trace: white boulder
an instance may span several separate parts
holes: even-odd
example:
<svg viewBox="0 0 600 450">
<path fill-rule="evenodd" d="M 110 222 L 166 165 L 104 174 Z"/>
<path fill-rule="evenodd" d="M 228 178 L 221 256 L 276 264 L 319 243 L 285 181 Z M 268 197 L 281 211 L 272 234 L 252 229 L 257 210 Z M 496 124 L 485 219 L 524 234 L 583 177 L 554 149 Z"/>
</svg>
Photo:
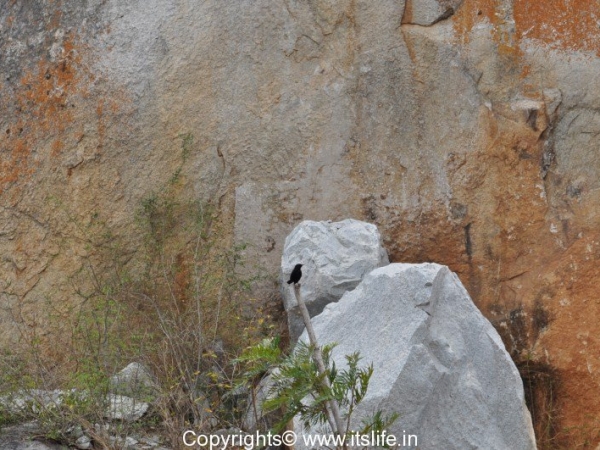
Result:
<svg viewBox="0 0 600 450">
<path fill-rule="evenodd" d="M 327 304 L 339 300 L 346 292 L 355 288 L 367 273 L 376 268 L 389 263 L 387 253 L 381 244 L 381 237 L 376 225 L 352 219 L 347 219 L 340 222 L 322 221 L 324 222 L 303 221 L 286 238 L 283 251 L 281 269 L 284 305 L 287 313 L 291 339 L 294 343 L 304 328 L 292 287 L 286 283 L 292 270 L 296 264 L 302 264 L 301 294 L 312 317 L 320 313 Z"/>
<path fill-rule="evenodd" d="M 132 362 L 119 372 L 110 378 L 110 389 L 112 393 L 129 396 L 138 399 L 145 399 L 156 396 L 159 390 L 158 382 L 149 369 L 145 365 L 136 362 Z"/>
<path fill-rule="evenodd" d="M 319 344 L 338 343 L 333 355 L 337 367 L 345 365 L 344 355 L 359 351 L 364 365 L 373 363 L 374 369 L 367 395 L 356 411 L 353 422 L 356 428 L 362 419 L 379 409 L 387 413 L 396 412 L 401 416 L 388 430 L 397 437 L 399 444 L 408 435 L 416 436 L 419 450 L 462 450 L 467 448 L 493 450 L 534 450 L 536 446 L 530 415 L 525 405 L 522 381 L 497 332 L 475 306 L 456 275 L 446 267 L 435 264 L 392 264 L 370 272 L 356 289 L 345 294 L 341 301 L 327 306 L 322 313 L 312 319 Z M 307 341 L 305 331 L 299 339 Z M 418 448 L 405 444 L 402 448 Z"/>
</svg>

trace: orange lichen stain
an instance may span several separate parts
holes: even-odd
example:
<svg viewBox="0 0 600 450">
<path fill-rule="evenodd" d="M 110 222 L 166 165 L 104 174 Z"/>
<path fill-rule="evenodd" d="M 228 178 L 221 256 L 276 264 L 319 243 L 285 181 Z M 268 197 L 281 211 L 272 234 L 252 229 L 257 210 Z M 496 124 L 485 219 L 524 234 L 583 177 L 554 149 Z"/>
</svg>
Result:
<svg viewBox="0 0 600 450">
<path fill-rule="evenodd" d="M 55 30 L 60 28 L 61 19 L 62 15 L 62 12 L 58 6 L 55 10 L 46 28 L 48 30 Z M 59 2 L 59 6 L 63 2 Z"/>
<path fill-rule="evenodd" d="M 64 146 L 61 140 L 60 139 L 56 139 L 52 144 L 52 150 L 51 155 L 54 157 L 58 156 L 61 152 Z"/>
<path fill-rule="evenodd" d="M 516 35 L 519 40 L 526 38 L 538 40 L 554 48 L 568 50 L 593 52 L 600 57 L 600 3 L 596 0 L 553 0 L 549 1 L 515 0 L 514 5 L 514 17 L 516 25 Z"/>
<path fill-rule="evenodd" d="M 67 37 L 63 44 L 63 57 L 56 61 L 42 59 L 33 70 L 27 72 L 21 77 L 13 95 L 1 96 L 0 106 L 6 110 L 15 109 L 15 118 L 8 128 L 3 145 L 3 157 L 0 163 L 0 195 L 12 185 L 31 175 L 37 165 L 35 161 L 43 157 L 39 152 L 48 144 L 50 151 L 50 156 L 55 157 L 59 155 L 64 147 L 64 143 L 67 131 L 74 121 L 73 114 L 69 106 L 74 97 L 85 97 L 86 89 L 82 85 L 82 76 L 77 72 L 82 63 L 80 53 L 76 51 L 72 38 Z"/>
<path fill-rule="evenodd" d="M 0 180 L 4 183 L 11 183 L 18 180 L 23 158 L 26 154 L 27 147 L 23 139 L 18 138 L 14 140 L 12 152 L 9 158 L 3 158 L 0 162 Z"/>
<path fill-rule="evenodd" d="M 109 106 L 112 113 L 116 114 L 120 112 L 122 108 L 121 102 L 120 101 L 116 101 L 113 99 L 112 98 L 109 102 Z"/>
<path fill-rule="evenodd" d="M 495 26 L 498 22 L 498 18 L 496 8 L 495 0 L 465 0 L 454 16 L 453 21 L 455 31 L 460 38 L 465 43 L 469 41 L 470 34 L 474 27 L 479 23 L 487 21 Z"/>
<path fill-rule="evenodd" d="M 503 5 L 500 0 L 465 0 L 454 16 L 453 22 L 456 34 L 463 43 L 469 42 L 471 33 L 478 23 L 489 22 L 492 26 L 492 33 L 501 53 L 517 51 L 523 39 L 531 39 L 540 41 L 554 48 L 568 50 L 592 52 L 600 56 L 600 3 L 596 0 L 551 0 L 545 1 L 523 0 L 514 0 L 512 10 Z M 515 24 L 514 30 L 510 25 L 513 19 Z"/>
<path fill-rule="evenodd" d="M 535 84 L 527 83 L 522 83 L 522 91 L 527 98 L 534 100 L 544 100 L 544 94 L 540 90 L 540 86 Z M 520 77 L 524 78 L 528 75 L 522 73 Z"/>
<path fill-rule="evenodd" d="M 518 74 L 523 81 L 532 75 L 532 68 L 525 63 L 523 41 L 530 40 L 542 43 L 551 48 L 573 51 L 593 52 L 600 57 L 600 0 L 551 0 L 547 1 L 515 0 L 510 4 L 500 0 L 465 0 L 453 17 L 453 25 L 458 42 L 468 45 L 479 25 L 483 25 L 489 32 L 493 41 L 497 44 L 497 54 L 502 58 L 502 64 L 513 73 Z M 523 95 L 536 97 L 539 93 L 539 87 L 523 86 Z"/>
<path fill-rule="evenodd" d="M 512 24 L 512 19 L 511 10 L 501 2 L 497 0 L 465 0 L 454 16 L 453 20 L 453 24 L 456 35 L 461 43 L 466 44 L 470 42 L 472 32 L 478 24 L 488 24 L 491 28 L 490 30 L 492 38 L 497 45 L 497 51 L 500 56 L 507 58 L 507 62 L 512 61 L 512 64 L 519 63 L 521 59 L 522 53 L 519 44 L 515 38 L 514 28 Z"/>
<path fill-rule="evenodd" d="M 413 17 L 413 9 L 412 0 L 406 0 L 404 12 L 402 19 L 402 24 L 408 24 L 412 23 Z"/>
</svg>

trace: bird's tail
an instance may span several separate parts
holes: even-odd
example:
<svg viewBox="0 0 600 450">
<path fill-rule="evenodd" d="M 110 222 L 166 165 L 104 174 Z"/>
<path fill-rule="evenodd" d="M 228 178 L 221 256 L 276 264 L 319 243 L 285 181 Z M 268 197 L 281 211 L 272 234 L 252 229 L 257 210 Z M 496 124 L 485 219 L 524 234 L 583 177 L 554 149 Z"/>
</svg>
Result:
<svg viewBox="0 0 600 450">
<path fill-rule="evenodd" d="M 292 280 L 288 280 L 287 283 L 287 284 L 291 284 L 293 281 Z"/>
</svg>

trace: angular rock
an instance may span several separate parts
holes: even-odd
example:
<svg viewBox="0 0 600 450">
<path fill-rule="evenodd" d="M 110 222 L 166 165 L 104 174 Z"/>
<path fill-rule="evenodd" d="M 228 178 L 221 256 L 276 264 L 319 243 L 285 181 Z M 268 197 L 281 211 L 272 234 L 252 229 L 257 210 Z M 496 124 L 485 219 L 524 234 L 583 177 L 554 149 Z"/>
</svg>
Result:
<svg viewBox="0 0 600 450">
<path fill-rule="evenodd" d="M 328 305 L 322 313 L 312 320 L 320 345 L 337 342 L 333 357 L 339 368 L 345 364 L 344 355 L 359 351 L 365 365 L 373 363 L 374 371 L 366 397 L 356 410 L 354 424 L 378 409 L 387 413 L 396 412 L 401 416 L 388 430 L 400 440 L 405 435 L 416 435 L 419 449 L 446 450 L 472 448 L 491 450 L 521 449 L 534 450 L 536 446 L 530 415 L 525 405 L 522 381 L 497 332 L 475 306 L 456 275 L 446 267 L 435 264 L 393 264 L 372 271 L 354 291 L 348 292 L 340 302 Z M 307 341 L 305 331 L 300 339 Z"/>
<path fill-rule="evenodd" d="M 108 394 L 106 398 L 108 405 L 104 413 L 105 417 L 111 420 L 122 420 L 126 422 L 132 422 L 140 419 L 147 411 L 149 407 L 148 403 L 137 400 L 133 398 L 121 395 L 112 394 Z"/>
<path fill-rule="evenodd" d="M 319 314 L 327 304 L 339 300 L 345 292 L 354 289 L 367 273 L 376 268 L 389 263 L 387 253 L 381 244 L 381 237 L 376 225 L 351 219 L 339 222 L 323 221 L 324 222 L 302 221 L 285 240 L 281 265 L 282 293 L 287 314 L 291 340 L 295 342 L 304 328 L 292 287 L 286 283 L 293 268 L 298 263 L 302 263 L 301 293 L 311 316 Z"/>
<path fill-rule="evenodd" d="M 91 449 L 92 445 L 91 439 L 88 436 L 84 435 L 82 435 L 76 440 L 75 445 L 78 449 L 83 450 Z"/>
<path fill-rule="evenodd" d="M 145 399 L 149 396 L 155 396 L 158 389 L 158 385 L 155 378 L 147 367 L 140 363 L 132 362 L 118 373 L 111 377 L 110 382 L 111 391 L 116 394 L 120 394 L 139 399 Z"/>
<path fill-rule="evenodd" d="M 82 426 L 80 425 L 75 425 L 67 429 L 67 434 L 72 437 L 76 439 L 78 439 L 83 436 L 84 436 L 84 432 Z"/>
</svg>

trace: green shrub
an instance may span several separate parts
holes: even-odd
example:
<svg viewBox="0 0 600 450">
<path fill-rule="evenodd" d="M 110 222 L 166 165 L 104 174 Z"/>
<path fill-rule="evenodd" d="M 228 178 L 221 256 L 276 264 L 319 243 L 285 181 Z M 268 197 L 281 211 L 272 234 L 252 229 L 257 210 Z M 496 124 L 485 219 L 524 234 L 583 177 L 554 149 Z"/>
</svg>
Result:
<svg viewBox="0 0 600 450">
<path fill-rule="evenodd" d="M 335 432 L 348 436 L 357 432 L 362 435 L 372 433 L 381 433 L 397 419 L 397 413 L 388 414 L 378 411 L 362 423 L 361 428 L 355 431 L 351 428 L 353 414 L 357 406 L 364 398 L 367 392 L 370 379 L 373 373 L 373 366 L 359 367 L 360 356 L 357 352 L 346 356 L 346 366 L 342 369 L 337 368 L 331 357 L 331 353 L 336 345 L 327 345 L 320 348 L 326 371 L 320 374 L 315 358 L 316 347 L 300 341 L 292 353 L 286 356 L 282 354 L 277 339 L 267 339 L 247 349 L 238 360 L 247 366 L 243 382 L 254 379 L 258 375 L 269 373 L 271 378 L 271 386 L 261 407 L 263 414 L 281 410 L 281 416 L 272 431 L 279 434 L 288 427 L 290 422 L 296 417 L 300 420 L 305 430 L 310 430 L 316 426 L 330 423 L 328 402 L 335 401 L 343 413 L 344 428 Z"/>
</svg>

